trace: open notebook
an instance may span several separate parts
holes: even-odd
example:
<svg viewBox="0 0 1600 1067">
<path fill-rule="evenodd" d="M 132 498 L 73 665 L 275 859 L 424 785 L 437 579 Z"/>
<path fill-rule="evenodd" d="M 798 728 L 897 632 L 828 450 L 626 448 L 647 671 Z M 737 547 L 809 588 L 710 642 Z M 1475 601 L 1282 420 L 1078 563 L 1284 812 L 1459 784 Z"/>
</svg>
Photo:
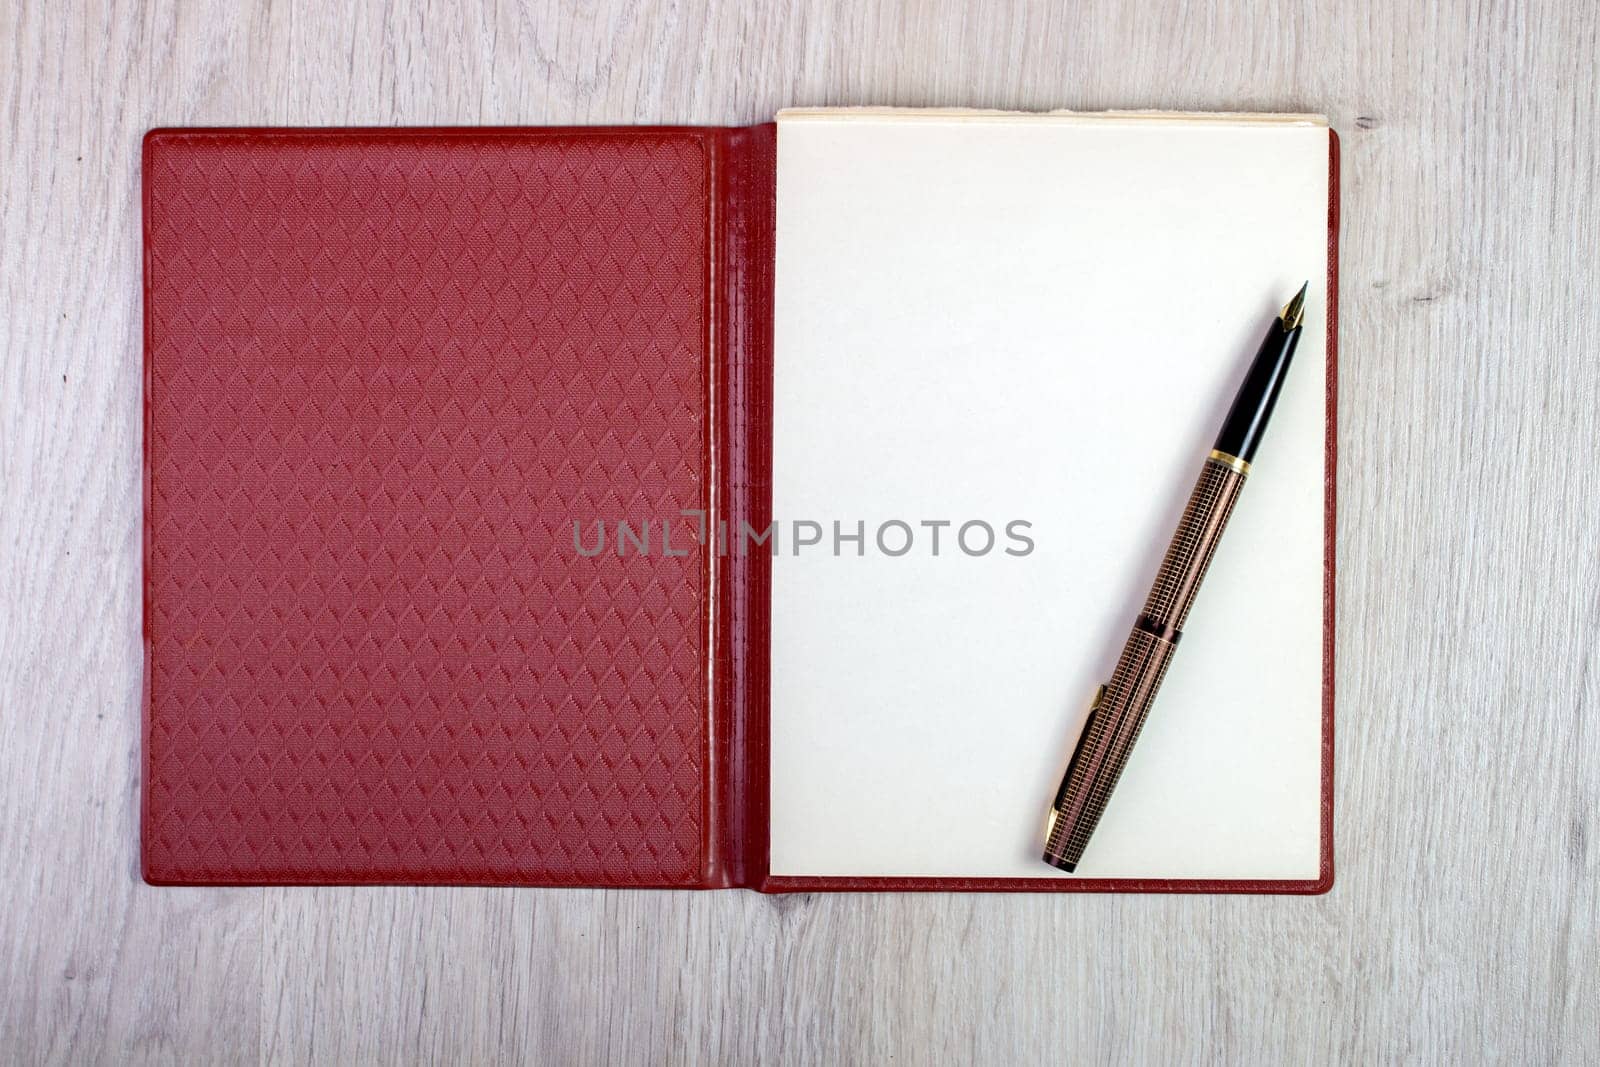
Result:
<svg viewBox="0 0 1600 1067">
<path fill-rule="evenodd" d="M 146 404 L 144 876 L 157 883 L 409 882 L 758 888 L 1319 891 L 1332 884 L 1332 523 L 1338 141 L 1319 117 L 864 110 L 791 110 L 766 127 L 153 131 L 145 142 Z M 1246 361 L 1276 308 L 1309 276 L 1311 317 L 1267 438 L 1142 738 L 1075 876 L 1040 861 L 1045 814 L 1096 685 L 1105 679 Z"/>
</svg>

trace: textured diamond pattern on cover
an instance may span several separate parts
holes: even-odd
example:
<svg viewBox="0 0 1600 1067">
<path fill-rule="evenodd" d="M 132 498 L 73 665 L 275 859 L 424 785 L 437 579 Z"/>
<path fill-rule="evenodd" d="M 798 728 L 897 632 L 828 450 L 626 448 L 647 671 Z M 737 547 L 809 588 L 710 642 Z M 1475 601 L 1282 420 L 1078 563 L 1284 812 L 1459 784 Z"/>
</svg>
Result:
<svg viewBox="0 0 1600 1067">
<path fill-rule="evenodd" d="M 697 131 L 156 131 L 145 142 L 146 342 L 146 718 L 143 865 L 152 882 L 441 882 L 692 886 L 705 879 L 708 597 L 705 557 L 578 555 L 571 522 L 657 519 L 708 505 L 708 146 Z"/>
</svg>

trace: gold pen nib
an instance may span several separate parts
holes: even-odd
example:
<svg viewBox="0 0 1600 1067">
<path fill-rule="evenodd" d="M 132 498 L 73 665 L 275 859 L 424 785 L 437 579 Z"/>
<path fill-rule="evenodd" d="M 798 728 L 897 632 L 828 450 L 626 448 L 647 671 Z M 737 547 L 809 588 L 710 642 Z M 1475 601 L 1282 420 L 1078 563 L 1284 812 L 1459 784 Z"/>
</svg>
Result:
<svg viewBox="0 0 1600 1067">
<path fill-rule="evenodd" d="M 1292 330 L 1299 327 L 1303 323 L 1305 299 L 1309 282 L 1306 282 L 1299 291 L 1283 308 L 1280 314 L 1285 330 Z"/>
</svg>

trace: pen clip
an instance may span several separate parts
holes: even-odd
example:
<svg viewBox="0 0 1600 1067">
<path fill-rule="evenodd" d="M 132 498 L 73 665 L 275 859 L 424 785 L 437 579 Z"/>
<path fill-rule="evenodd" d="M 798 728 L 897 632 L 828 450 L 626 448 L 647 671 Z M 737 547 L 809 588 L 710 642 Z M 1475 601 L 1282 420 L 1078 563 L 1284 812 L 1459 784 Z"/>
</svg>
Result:
<svg viewBox="0 0 1600 1067">
<path fill-rule="evenodd" d="M 1097 716 L 1100 712 L 1107 689 L 1106 684 L 1100 684 L 1096 690 L 1089 711 L 1074 747 L 1073 752 L 1052 807 L 1052 819 L 1062 804 L 1074 771 Z"/>
</svg>

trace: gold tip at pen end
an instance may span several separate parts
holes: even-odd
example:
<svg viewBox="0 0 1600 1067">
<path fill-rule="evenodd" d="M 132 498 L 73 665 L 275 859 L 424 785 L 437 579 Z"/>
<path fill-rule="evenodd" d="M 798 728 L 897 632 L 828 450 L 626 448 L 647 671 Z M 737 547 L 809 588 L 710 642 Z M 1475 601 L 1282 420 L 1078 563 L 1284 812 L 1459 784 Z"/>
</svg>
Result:
<svg viewBox="0 0 1600 1067">
<path fill-rule="evenodd" d="M 1304 318 L 1304 308 L 1309 282 L 1307 281 L 1298 292 L 1282 309 L 1280 316 L 1286 330 L 1292 330 L 1301 326 Z"/>
</svg>

